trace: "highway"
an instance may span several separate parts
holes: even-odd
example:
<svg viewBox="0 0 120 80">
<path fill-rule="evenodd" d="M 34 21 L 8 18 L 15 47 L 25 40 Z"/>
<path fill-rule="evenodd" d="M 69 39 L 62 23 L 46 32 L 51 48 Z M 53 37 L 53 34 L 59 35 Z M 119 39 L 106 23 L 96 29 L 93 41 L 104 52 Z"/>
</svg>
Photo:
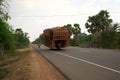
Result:
<svg viewBox="0 0 120 80">
<path fill-rule="evenodd" d="M 37 45 L 33 45 L 34 48 L 42 55 L 51 63 L 58 69 L 70 80 L 120 80 L 120 50 L 116 50 L 102 49 L 86 48 L 72 47 L 68 47 L 61 50 L 52 50 L 42 45 L 41 48 L 38 48 Z"/>
</svg>

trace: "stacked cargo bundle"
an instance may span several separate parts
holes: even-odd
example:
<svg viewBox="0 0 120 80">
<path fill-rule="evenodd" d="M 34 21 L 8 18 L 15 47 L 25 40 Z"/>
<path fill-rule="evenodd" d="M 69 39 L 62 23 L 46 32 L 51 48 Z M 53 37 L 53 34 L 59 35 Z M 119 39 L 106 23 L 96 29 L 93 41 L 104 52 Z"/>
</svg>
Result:
<svg viewBox="0 0 120 80">
<path fill-rule="evenodd" d="M 52 28 L 53 34 L 53 40 L 65 40 L 69 39 L 69 33 L 67 29 L 63 27 L 55 27 L 57 28 Z"/>
<path fill-rule="evenodd" d="M 46 29 L 44 30 L 45 44 L 47 46 L 51 48 L 60 47 L 65 47 L 69 45 L 69 34 L 68 30 L 64 27 L 54 27 L 56 28 Z"/>
<path fill-rule="evenodd" d="M 52 41 L 52 37 L 50 33 L 52 32 L 51 29 L 48 29 L 44 30 L 45 43 L 46 46 L 50 46 Z"/>
</svg>

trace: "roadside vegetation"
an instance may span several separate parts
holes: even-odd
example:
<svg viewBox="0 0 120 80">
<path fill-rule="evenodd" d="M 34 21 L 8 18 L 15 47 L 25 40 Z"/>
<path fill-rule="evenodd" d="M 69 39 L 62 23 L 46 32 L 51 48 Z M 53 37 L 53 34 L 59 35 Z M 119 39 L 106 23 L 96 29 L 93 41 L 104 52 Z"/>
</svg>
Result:
<svg viewBox="0 0 120 80">
<path fill-rule="evenodd" d="M 115 48 L 119 49 L 118 48 L 120 49 L 120 23 L 116 22 L 112 22 L 114 21 L 110 18 L 109 12 L 106 10 L 101 10 L 98 14 L 91 16 L 88 17 L 88 19 L 85 24 L 85 28 L 87 29 L 88 33 L 89 34 L 85 33 L 81 33 L 81 31 L 80 24 L 76 23 L 72 25 L 73 24 L 69 24 L 63 26 L 66 27 L 70 33 L 70 45 L 73 46 L 86 47 L 101 48 L 110 48 L 117 49 Z M 39 34 L 41 35 L 34 41 L 32 42 L 38 44 L 40 44 L 38 43 L 44 44 L 44 36 L 43 34 Z"/>
<path fill-rule="evenodd" d="M 0 61 L 4 55 L 5 54 L 12 54 L 10 55 L 14 54 L 16 49 L 28 46 L 30 42 L 29 41 L 28 33 L 21 31 L 23 30 L 19 28 L 15 30 L 14 30 L 11 25 L 10 26 L 8 22 L 7 22 L 10 18 L 9 14 L 8 13 L 9 4 L 9 0 L 0 0 Z"/>
<path fill-rule="evenodd" d="M 6 22 L 10 19 L 10 17 L 8 13 L 9 4 L 9 0 L 0 0 L 0 80 L 5 76 L 5 74 L 9 72 L 10 70 L 8 68 L 4 67 L 3 66 L 4 63 L 4 66 L 8 65 L 10 61 L 11 62 L 16 61 L 16 56 L 18 55 L 16 50 L 19 48 L 25 47 L 29 46 L 29 42 L 30 44 L 29 40 L 28 33 L 22 31 L 22 29 L 19 29 L 19 28 L 15 30 L 13 29 L 11 25 L 8 24 L 10 23 Z"/>
<path fill-rule="evenodd" d="M 85 24 L 86 29 L 88 30 L 89 34 L 83 33 L 81 33 L 81 31 L 80 24 L 76 23 L 72 25 L 73 24 L 69 24 L 63 26 L 66 27 L 70 33 L 70 45 L 74 46 L 87 47 L 104 48 L 119 48 L 120 50 L 120 23 L 114 23 L 112 19 L 110 19 L 110 16 L 108 11 L 106 10 L 101 10 L 99 13 L 93 16 L 89 16 L 88 19 Z M 9 63 L 12 64 L 12 62 L 16 61 L 20 58 L 16 55 L 19 55 L 17 51 L 17 49 L 22 48 L 28 47 L 30 43 L 28 33 L 24 32 L 21 28 L 18 28 L 14 30 L 11 25 L 7 22 L 10 18 L 9 14 L 8 13 L 9 4 L 9 0 L 0 0 L 0 80 L 9 72 L 10 72 L 10 69 L 7 67 L 3 67 L 9 65 Z M 41 34 L 40 35 L 33 43 L 40 44 L 38 43 L 44 44 L 44 36 L 45 35 Z"/>
</svg>

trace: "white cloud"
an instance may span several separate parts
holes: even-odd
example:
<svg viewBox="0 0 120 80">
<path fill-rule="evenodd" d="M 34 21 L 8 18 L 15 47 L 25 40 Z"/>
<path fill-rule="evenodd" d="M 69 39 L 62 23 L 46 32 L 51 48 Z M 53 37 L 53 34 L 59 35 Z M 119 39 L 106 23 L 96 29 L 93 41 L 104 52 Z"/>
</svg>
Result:
<svg viewBox="0 0 120 80">
<path fill-rule="evenodd" d="M 114 1 L 118 3 L 120 3 L 120 0 L 112 0 L 114 3 Z"/>
<path fill-rule="evenodd" d="M 37 8 L 37 2 L 34 0 L 24 0 L 23 3 L 26 8 L 34 9 Z"/>
<path fill-rule="evenodd" d="M 21 27 L 24 31 L 28 32 L 31 38 L 30 37 L 31 41 L 32 41 L 39 36 L 40 33 L 46 28 L 54 27 L 59 26 L 65 25 L 69 23 L 71 24 L 78 23 L 79 23 L 82 29 L 82 31 L 86 31 L 84 25 L 88 18 L 88 16 L 96 15 L 101 9 L 109 8 L 107 6 L 103 7 L 103 5 L 108 4 L 110 3 L 108 2 L 113 0 L 82 0 L 84 1 L 76 0 L 12 0 L 12 4 L 9 6 L 11 6 L 10 10 L 10 14 L 14 16 L 18 16 L 18 18 L 14 17 L 10 20 L 11 23 L 17 27 Z M 115 11 L 117 10 L 118 12 L 119 8 L 117 5 L 117 7 L 114 8 L 114 12 Z M 116 6 L 115 4 L 116 2 L 120 2 L 120 0 L 115 0 L 114 6 Z M 112 6 L 113 6 L 113 4 L 109 4 Z M 110 10 L 113 10 L 111 7 Z M 116 19 L 118 18 L 112 17 Z M 118 9 L 115 9 L 115 8 L 117 8 L 118 7 Z M 22 16 L 24 17 L 19 17 Z"/>
<path fill-rule="evenodd" d="M 108 0 L 99 0 L 99 2 L 104 3 L 106 3 L 110 1 Z"/>
</svg>

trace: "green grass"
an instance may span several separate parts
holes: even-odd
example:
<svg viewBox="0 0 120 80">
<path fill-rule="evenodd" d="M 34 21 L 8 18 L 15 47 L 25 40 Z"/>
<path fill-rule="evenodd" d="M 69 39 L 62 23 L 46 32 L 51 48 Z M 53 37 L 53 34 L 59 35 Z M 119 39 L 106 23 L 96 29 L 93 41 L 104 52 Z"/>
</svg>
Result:
<svg viewBox="0 0 120 80">
<path fill-rule="evenodd" d="M 4 69 L 0 69 L 0 80 L 2 80 L 10 70 L 9 68 L 2 68 Z"/>
</svg>

